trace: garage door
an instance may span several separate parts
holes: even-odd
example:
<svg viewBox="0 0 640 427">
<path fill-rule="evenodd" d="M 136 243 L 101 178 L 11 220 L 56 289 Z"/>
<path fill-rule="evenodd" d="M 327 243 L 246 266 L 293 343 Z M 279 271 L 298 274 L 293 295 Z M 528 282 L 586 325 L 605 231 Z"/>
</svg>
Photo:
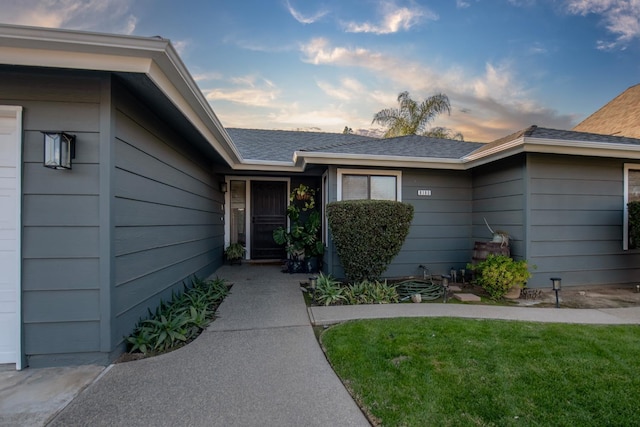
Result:
<svg viewBox="0 0 640 427">
<path fill-rule="evenodd" d="M 20 202 L 21 170 L 19 166 L 21 159 L 21 108 L 0 106 L 0 273 L 0 363 L 15 363 L 17 369 L 21 369 L 20 328 L 20 315 L 19 311 L 20 303 Z"/>
</svg>

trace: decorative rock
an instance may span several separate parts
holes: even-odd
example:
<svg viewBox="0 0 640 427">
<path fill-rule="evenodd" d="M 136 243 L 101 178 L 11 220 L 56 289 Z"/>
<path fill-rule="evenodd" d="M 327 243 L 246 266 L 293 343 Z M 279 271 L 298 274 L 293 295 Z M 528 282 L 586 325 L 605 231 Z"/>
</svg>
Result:
<svg viewBox="0 0 640 427">
<path fill-rule="evenodd" d="M 454 293 L 453 298 L 463 302 L 480 302 L 482 299 L 478 296 L 474 294 L 468 293 Z"/>
</svg>

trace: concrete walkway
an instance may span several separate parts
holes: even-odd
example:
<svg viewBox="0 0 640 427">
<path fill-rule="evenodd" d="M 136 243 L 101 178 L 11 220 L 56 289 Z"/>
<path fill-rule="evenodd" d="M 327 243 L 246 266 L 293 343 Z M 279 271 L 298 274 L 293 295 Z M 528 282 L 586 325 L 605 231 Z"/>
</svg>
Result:
<svg viewBox="0 0 640 427">
<path fill-rule="evenodd" d="M 513 320 L 541 322 L 586 324 L 640 324 L 640 307 L 635 307 L 600 309 L 588 309 L 517 307 L 464 304 L 452 304 L 431 303 L 427 304 L 395 304 L 317 307 L 309 307 L 308 312 L 313 325 L 328 325 L 355 319 L 362 319 L 408 317 L 450 317 Z"/>
<path fill-rule="evenodd" d="M 216 274 L 234 284 L 231 294 L 220 307 L 216 321 L 195 341 L 182 349 L 154 358 L 104 367 L 88 366 L 15 371 L 0 369 L 0 426 L 88 426 L 152 425 L 161 426 L 263 426 L 267 425 L 290 426 L 296 425 L 321 426 L 369 426 L 367 421 L 328 364 L 313 334 L 311 324 L 326 325 L 359 318 L 419 317 L 457 317 L 573 323 L 610 324 L 640 324 L 640 307 L 609 309 L 583 309 L 487 306 L 464 304 L 402 304 L 320 307 L 306 308 L 299 285 L 308 276 L 282 274 L 277 267 L 245 265 L 220 268 Z M 48 420 L 66 406 L 48 425 Z"/>
<path fill-rule="evenodd" d="M 112 366 L 102 377 L 83 392 L 52 421 L 51 426 L 148 426 L 365 426 L 369 424 L 326 360 L 314 336 L 299 285 L 307 276 L 282 274 L 272 266 L 234 266 L 221 268 L 216 274 L 234 283 L 231 293 L 220 307 L 218 319 L 195 341 L 182 349 L 157 357 Z"/>
</svg>

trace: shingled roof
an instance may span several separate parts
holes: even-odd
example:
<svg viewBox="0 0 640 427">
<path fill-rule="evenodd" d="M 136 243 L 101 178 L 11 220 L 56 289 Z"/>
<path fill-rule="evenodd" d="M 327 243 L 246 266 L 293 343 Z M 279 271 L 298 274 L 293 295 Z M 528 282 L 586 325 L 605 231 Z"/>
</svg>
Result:
<svg viewBox="0 0 640 427">
<path fill-rule="evenodd" d="M 343 144 L 374 140 L 374 138 L 359 135 L 317 132 L 272 130 L 228 128 L 227 132 L 245 160 L 255 160 L 281 162 L 292 162 L 294 152 L 321 146 L 339 146 Z"/>
<path fill-rule="evenodd" d="M 597 134 L 621 136 L 636 138 L 640 138 L 640 84 L 629 88 L 573 128 L 574 131 L 595 133 Z"/>
<path fill-rule="evenodd" d="M 482 143 L 468 142 L 431 138 L 414 135 L 386 139 L 382 139 L 350 134 L 296 131 L 264 130 L 231 128 L 226 129 L 245 160 L 257 160 L 291 162 L 295 151 L 340 154 L 357 154 L 373 156 L 391 156 L 415 158 L 430 158 L 459 159 L 482 146 Z"/>
</svg>

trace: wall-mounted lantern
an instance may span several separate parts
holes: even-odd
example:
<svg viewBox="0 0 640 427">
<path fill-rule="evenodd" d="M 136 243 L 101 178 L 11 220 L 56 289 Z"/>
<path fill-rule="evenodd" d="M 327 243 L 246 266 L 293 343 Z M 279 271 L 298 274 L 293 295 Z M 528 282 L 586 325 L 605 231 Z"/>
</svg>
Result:
<svg viewBox="0 0 640 427">
<path fill-rule="evenodd" d="M 561 289 L 561 278 L 549 278 L 552 282 L 552 288 L 555 292 L 556 298 L 556 308 L 559 308 L 559 298 L 558 293 Z"/>
<path fill-rule="evenodd" d="M 44 135 L 44 161 L 43 165 L 46 167 L 56 169 L 72 169 L 72 161 L 75 157 L 75 135 L 71 135 L 63 132 L 42 132 Z"/>
<path fill-rule="evenodd" d="M 228 187 L 227 182 L 220 182 L 220 190 L 222 193 L 226 193 L 228 189 Z"/>
</svg>

